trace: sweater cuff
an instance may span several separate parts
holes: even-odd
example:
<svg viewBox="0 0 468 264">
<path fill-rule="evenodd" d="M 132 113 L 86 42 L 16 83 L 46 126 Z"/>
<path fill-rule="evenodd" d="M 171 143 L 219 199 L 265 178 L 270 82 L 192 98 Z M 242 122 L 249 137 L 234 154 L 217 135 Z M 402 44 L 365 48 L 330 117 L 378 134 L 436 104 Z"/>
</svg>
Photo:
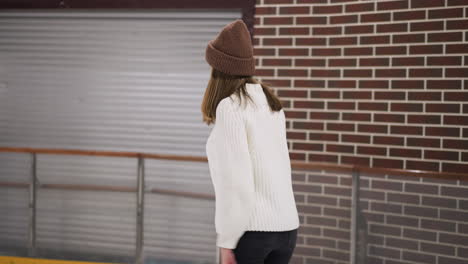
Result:
<svg viewBox="0 0 468 264">
<path fill-rule="evenodd" d="M 218 247 L 232 249 L 236 248 L 239 241 L 242 235 L 243 234 L 237 235 L 225 235 L 217 234 L 217 239 L 216 243 Z"/>
</svg>

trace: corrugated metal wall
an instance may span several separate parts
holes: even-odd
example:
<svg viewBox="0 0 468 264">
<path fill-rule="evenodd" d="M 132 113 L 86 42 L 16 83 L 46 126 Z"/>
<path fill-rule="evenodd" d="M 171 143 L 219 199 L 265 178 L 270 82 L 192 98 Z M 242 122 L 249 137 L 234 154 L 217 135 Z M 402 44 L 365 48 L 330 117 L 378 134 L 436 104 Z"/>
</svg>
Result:
<svg viewBox="0 0 468 264">
<path fill-rule="evenodd" d="M 20 254 L 25 254 L 25 247 L 28 242 L 29 205 L 29 189 L 26 188 L 0 187 L 0 255 L 4 255 L 7 252 L 17 252 Z M 31 156 L 17 153 L 4 153 L 0 152 L 0 181 L 29 182 L 31 177 Z"/>
<path fill-rule="evenodd" d="M 228 23 L 241 16 L 241 12 L 156 10 L 150 11 L 95 11 L 91 10 L 22 12 L 4 9 L 0 14 L 0 146 L 128 151 L 205 156 L 204 147 L 210 128 L 201 121 L 200 104 L 211 70 L 204 60 L 205 45 Z M 113 254 L 132 256 L 135 250 L 136 194 L 130 193 L 39 189 L 37 205 L 37 242 L 39 247 L 84 253 Z M 144 254 L 149 258 L 173 259 L 210 263 L 215 261 L 214 202 L 147 193 L 145 199 Z M 136 186 L 137 159 L 47 155 L 41 154 L 37 160 L 37 175 L 40 183 L 69 183 Z M 147 189 L 153 187 L 213 193 L 206 163 L 175 162 L 147 160 L 145 164 Z M 0 188 L 0 248 L 27 244 L 28 189 Z M 0 180 L 27 182 L 30 178 L 31 156 L 23 154 L 0 153 Z"/>
</svg>

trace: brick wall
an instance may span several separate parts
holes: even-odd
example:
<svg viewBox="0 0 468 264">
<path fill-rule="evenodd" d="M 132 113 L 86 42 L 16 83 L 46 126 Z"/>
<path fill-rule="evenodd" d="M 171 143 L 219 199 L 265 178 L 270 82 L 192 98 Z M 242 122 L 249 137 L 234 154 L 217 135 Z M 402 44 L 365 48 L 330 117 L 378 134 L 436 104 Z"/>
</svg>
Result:
<svg viewBox="0 0 468 264">
<path fill-rule="evenodd" d="M 360 258 L 359 264 L 468 264 L 468 182 L 414 177 L 362 174 L 360 182 L 360 228 L 365 234 L 363 238 L 364 258 Z M 294 170 L 293 177 L 295 195 L 301 221 L 296 248 L 291 263 L 300 264 L 349 264 L 350 255 L 351 203 L 351 174 L 328 171 L 312 171 Z"/>
<path fill-rule="evenodd" d="M 351 212 L 350 208 L 351 200 L 350 175 L 333 173 L 328 171 L 309 171 L 295 170 L 292 175 L 295 194 L 295 198 L 301 221 L 296 246 L 291 263 L 298 264 L 349 264 L 350 254 L 350 240 Z"/>
<path fill-rule="evenodd" d="M 363 216 L 367 222 L 366 226 L 368 234 L 368 263 L 383 264 L 410 264 L 417 263 L 440 264 L 466 264 L 468 260 L 468 182 L 410 177 L 404 177 L 384 175 L 363 175 L 361 186 L 361 203 Z"/>
<path fill-rule="evenodd" d="M 291 159 L 301 161 L 320 161 L 344 164 L 359 164 L 364 166 L 466 173 L 468 169 L 468 0 L 257 0 L 254 35 L 255 55 L 258 59 L 256 75 L 277 90 L 285 105 Z M 361 202 L 363 222 L 367 235 L 367 264 L 467 264 L 468 255 L 468 182 L 382 175 L 362 175 Z M 293 175 L 295 195 L 302 221 L 297 246 L 292 263 L 309 264 L 349 263 L 349 251 L 351 188 L 350 175 L 327 171 L 295 171 Z"/>
<path fill-rule="evenodd" d="M 290 0 L 257 0 L 255 15 L 254 46 L 257 63 L 257 76 L 277 89 L 285 105 L 288 125 L 288 137 L 292 159 L 303 161 L 320 161 L 344 164 L 359 164 L 364 166 L 451 172 L 468 172 L 468 43 L 467 0 Z"/>
</svg>

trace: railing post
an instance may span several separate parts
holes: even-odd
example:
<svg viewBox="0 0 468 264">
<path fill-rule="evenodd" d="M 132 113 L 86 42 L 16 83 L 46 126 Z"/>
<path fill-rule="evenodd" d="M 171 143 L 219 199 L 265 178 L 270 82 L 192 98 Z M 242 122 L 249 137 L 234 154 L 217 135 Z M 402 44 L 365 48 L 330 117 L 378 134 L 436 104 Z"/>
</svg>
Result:
<svg viewBox="0 0 468 264">
<path fill-rule="evenodd" d="M 28 241 L 28 256 L 35 257 L 36 253 L 36 203 L 37 189 L 36 160 L 36 153 L 32 153 L 31 175 L 29 189 L 29 205 L 28 203 L 29 211 L 29 220 Z"/>
<path fill-rule="evenodd" d="M 351 215 L 351 239 L 350 260 L 350 264 L 358 264 L 357 259 L 357 254 L 358 232 L 358 224 L 359 218 L 358 220 L 359 210 L 359 202 L 360 174 L 358 169 L 353 168 L 352 175 L 352 192 Z"/>
<path fill-rule="evenodd" d="M 143 215 L 144 209 L 144 187 L 145 189 L 144 180 L 144 158 L 140 155 L 138 155 L 137 178 L 137 204 L 136 227 L 136 245 L 135 264 L 142 264 L 143 262 L 142 256 L 143 250 L 143 219 L 144 213 Z"/>
</svg>

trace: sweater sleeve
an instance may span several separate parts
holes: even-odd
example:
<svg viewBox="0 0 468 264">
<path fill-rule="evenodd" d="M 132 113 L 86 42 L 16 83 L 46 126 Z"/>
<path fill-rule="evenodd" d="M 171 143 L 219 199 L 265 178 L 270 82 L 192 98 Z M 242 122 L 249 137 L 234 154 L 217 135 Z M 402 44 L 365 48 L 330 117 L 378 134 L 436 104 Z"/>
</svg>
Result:
<svg viewBox="0 0 468 264">
<path fill-rule="evenodd" d="M 248 223 L 250 214 L 253 204 L 254 191 L 253 168 L 248 146 L 246 128 L 242 112 L 235 110 L 229 98 L 220 102 L 216 110 L 216 118 L 215 122 L 216 136 L 214 147 L 215 151 L 213 155 L 216 157 L 213 165 L 216 166 L 216 175 L 212 175 L 213 181 L 215 188 L 216 203 L 215 207 L 215 227 L 217 235 L 216 243 L 218 247 L 229 248 L 231 249 L 236 248 L 238 241 L 243 234 Z"/>
</svg>

